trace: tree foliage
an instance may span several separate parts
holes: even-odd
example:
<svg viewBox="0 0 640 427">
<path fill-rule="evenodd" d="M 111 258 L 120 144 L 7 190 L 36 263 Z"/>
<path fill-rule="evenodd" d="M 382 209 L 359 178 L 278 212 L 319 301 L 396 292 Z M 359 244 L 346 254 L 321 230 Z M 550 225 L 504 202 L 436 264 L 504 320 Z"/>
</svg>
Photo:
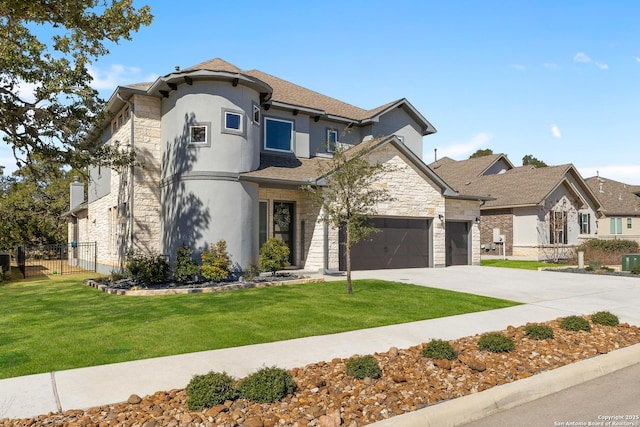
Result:
<svg viewBox="0 0 640 427">
<path fill-rule="evenodd" d="M 82 168 L 89 164 L 117 164 L 131 162 L 129 155 L 121 155 L 117 147 L 101 146 L 98 134 L 91 135 L 90 129 L 104 118 L 101 113 L 104 103 L 90 85 L 92 80 L 88 70 L 92 62 L 109 53 L 107 44 L 131 39 L 131 34 L 151 22 L 152 16 L 148 5 L 136 10 L 132 5 L 132 0 L 80 0 L 46 1 L 0 0 L 0 134 L 13 151 L 18 167 L 31 164 L 36 157 L 45 158 L 57 164 L 64 164 Z"/>
<path fill-rule="evenodd" d="M 349 151 L 342 147 L 338 147 L 335 151 L 332 160 L 323 168 L 319 171 L 326 184 L 313 186 L 303 186 L 317 206 L 321 207 L 324 214 L 322 220 L 331 226 L 337 228 L 344 227 L 346 236 L 345 244 L 348 294 L 352 294 L 351 267 L 351 247 L 378 230 L 370 224 L 369 219 L 377 213 L 377 204 L 393 200 L 387 189 L 378 185 L 383 175 L 390 170 L 387 165 L 376 163 L 370 163 L 366 154 L 353 156 Z"/>
<path fill-rule="evenodd" d="M 0 168 L 0 231 L 0 249 L 10 249 L 22 244 L 53 244 L 67 241 L 67 222 L 61 215 L 69 209 L 69 188 L 74 172 L 65 170 L 61 165 L 37 160 L 32 164 L 31 168 L 23 168 L 19 169 L 9 176 L 5 176 Z M 41 169 L 46 169 L 48 178 L 45 182 L 39 179 Z"/>
<path fill-rule="evenodd" d="M 525 155 L 522 159 L 522 165 L 524 166 L 531 165 L 537 168 L 547 167 L 548 165 L 544 162 L 529 154 Z"/>
<path fill-rule="evenodd" d="M 492 149 L 478 149 L 477 151 L 470 155 L 470 159 L 487 156 L 492 155 L 494 154 Z"/>
</svg>

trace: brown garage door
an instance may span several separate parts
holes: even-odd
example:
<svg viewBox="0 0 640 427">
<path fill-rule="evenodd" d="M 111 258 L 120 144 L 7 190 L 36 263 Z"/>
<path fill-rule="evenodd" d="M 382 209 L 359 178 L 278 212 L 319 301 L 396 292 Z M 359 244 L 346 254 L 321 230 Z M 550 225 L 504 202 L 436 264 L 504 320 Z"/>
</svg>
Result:
<svg viewBox="0 0 640 427">
<path fill-rule="evenodd" d="M 376 218 L 371 220 L 373 226 L 381 231 L 371 234 L 369 239 L 360 242 L 351 248 L 352 270 L 416 268 L 429 266 L 429 221 L 424 219 L 388 218 Z M 340 270 L 346 270 L 346 262 L 344 244 L 345 236 L 344 229 L 340 229 Z"/>
</svg>

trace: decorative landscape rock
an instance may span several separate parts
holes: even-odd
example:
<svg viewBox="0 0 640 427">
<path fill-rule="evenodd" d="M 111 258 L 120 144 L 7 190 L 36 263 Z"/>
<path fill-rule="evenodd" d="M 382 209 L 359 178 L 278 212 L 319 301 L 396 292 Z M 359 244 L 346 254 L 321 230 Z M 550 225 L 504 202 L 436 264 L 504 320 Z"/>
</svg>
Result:
<svg viewBox="0 0 640 427">
<path fill-rule="evenodd" d="M 521 379 L 620 348 L 640 343 L 640 328 L 623 323 L 617 327 L 593 325 L 591 332 L 562 330 L 557 320 L 545 323 L 553 328 L 556 338 L 543 340 L 530 339 L 524 332 L 524 327 L 514 327 L 502 332 L 514 339 L 517 347 L 510 353 L 479 352 L 477 346 L 478 336 L 461 338 L 452 343 L 459 352 L 459 358 L 449 362 L 448 366 L 437 366 L 435 362 L 422 356 L 423 345 L 373 355 L 382 369 L 382 376 L 376 380 L 359 380 L 345 374 L 347 359 L 334 359 L 328 362 L 320 362 L 289 370 L 297 385 L 297 391 L 283 400 L 270 404 L 259 404 L 240 399 L 197 412 L 188 412 L 186 404 L 187 396 L 185 390 L 160 391 L 152 395 L 142 397 L 139 403 L 121 403 L 82 410 L 68 410 L 61 414 L 48 414 L 30 419 L 0 420 L 1 427 L 34 426 L 113 426 L 138 427 L 173 426 L 276 427 L 287 426 L 306 427 L 361 426 L 451 399 Z M 485 370 L 474 369 L 483 365 Z"/>
</svg>

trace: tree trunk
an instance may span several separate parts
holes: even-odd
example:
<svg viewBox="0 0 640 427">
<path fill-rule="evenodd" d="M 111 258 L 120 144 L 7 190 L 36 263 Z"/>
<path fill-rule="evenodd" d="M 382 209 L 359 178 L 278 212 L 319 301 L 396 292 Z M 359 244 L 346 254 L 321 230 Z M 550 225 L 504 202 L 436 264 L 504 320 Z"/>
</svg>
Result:
<svg viewBox="0 0 640 427">
<path fill-rule="evenodd" d="M 346 257 L 347 279 L 347 283 L 348 295 L 353 293 L 352 289 L 351 272 L 351 255 L 350 248 L 351 250 L 350 235 L 350 226 L 348 222 L 346 225 L 346 236 L 345 247 Z"/>
</svg>

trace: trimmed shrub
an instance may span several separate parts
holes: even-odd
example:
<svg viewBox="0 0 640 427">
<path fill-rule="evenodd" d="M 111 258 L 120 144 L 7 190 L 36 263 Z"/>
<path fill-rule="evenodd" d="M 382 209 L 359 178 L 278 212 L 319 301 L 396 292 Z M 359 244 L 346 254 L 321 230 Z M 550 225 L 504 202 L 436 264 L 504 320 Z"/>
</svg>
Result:
<svg viewBox="0 0 640 427">
<path fill-rule="evenodd" d="M 526 326 L 524 331 L 527 336 L 532 339 L 539 340 L 554 338 L 554 331 L 550 326 L 538 324 L 534 324 Z"/>
<path fill-rule="evenodd" d="M 296 385 L 290 373 L 286 370 L 274 367 L 264 368 L 259 370 L 240 381 L 238 388 L 240 397 L 259 403 L 271 403 L 279 400 L 295 391 Z"/>
<path fill-rule="evenodd" d="M 206 408 L 210 408 L 216 405 L 221 404 L 228 400 L 235 400 L 238 396 L 238 392 L 235 387 L 235 381 L 225 372 L 221 373 L 212 371 L 204 375 L 197 375 L 193 377 L 186 388 L 186 392 L 188 397 L 187 402 L 188 409 L 191 411 L 198 411 Z"/>
<path fill-rule="evenodd" d="M 128 255 L 125 269 L 128 276 L 132 278 L 135 282 L 146 284 L 154 284 L 164 282 L 168 280 L 170 275 L 170 268 L 169 263 L 166 257 L 161 255 L 156 254 L 146 255 L 139 252 L 133 252 Z"/>
<path fill-rule="evenodd" d="M 453 360 L 457 358 L 458 353 L 452 346 L 449 342 L 442 340 L 437 339 L 430 341 L 423 349 L 421 354 L 425 357 L 435 359 L 442 359 Z"/>
<path fill-rule="evenodd" d="M 191 248 L 185 245 L 183 245 L 177 249 L 176 256 L 176 263 L 173 275 L 174 280 L 181 283 L 187 282 L 194 279 L 197 275 L 199 271 L 199 267 L 193 260 L 193 252 Z"/>
<path fill-rule="evenodd" d="M 201 274 L 204 278 L 209 280 L 220 281 L 227 278 L 231 274 L 232 268 L 231 260 L 226 248 L 226 240 L 220 240 L 213 246 L 210 245 L 207 250 L 202 253 L 202 259 Z"/>
<path fill-rule="evenodd" d="M 347 374 L 358 379 L 370 378 L 375 379 L 380 378 L 382 372 L 376 359 L 370 355 L 364 355 L 366 356 L 356 357 L 351 359 L 347 362 L 346 369 Z"/>
<path fill-rule="evenodd" d="M 594 313 L 591 317 L 591 320 L 593 323 L 608 326 L 617 326 L 619 323 L 619 318 L 615 315 L 607 311 L 602 311 Z"/>
<path fill-rule="evenodd" d="M 480 350 L 485 350 L 490 351 L 495 353 L 504 352 L 509 352 L 515 349 L 515 345 L 514 341 L 510 338 L 502 334 L 498 333 L 488 333 L 481 336 L 478 342 L 478 346 Z"/>
<path fill-rule="evenodd" d="M 251 281 L 260 276 L 260 269 L 257 265 L 253 264 L 251 264 L 248 268 L 243 271 L 244 280 L 247 281 Z"/>
<path fill-rule="evenodd" d="M 274 276 L 278 269 L 279 271 L 289 265 L 289 255 L 290 251 L 286 243 L 280 239 L 276 238 L 271 238 L 266 241 L 260 249 L 260 269 L 264 271 L 271 271 Z"/>
<path fill-rule="evenodd" d="M 621 254 L 634 253 L 639 253 L 639 245 L 637 241 L 620 239 L 612 240 L 591 239 L 584 242 L 575 248 L 576 258 L 578 251 L 583 251 L 585 261 L 599 261 L 601 264 L 610 265 L 620 264 Z M 591 266 L 594 271 L 600 268 Z"/>
<path fill-rule="evenodd" d="M 591 328 L 587 320 L 579 316 L 568 316 L 561 321 L 560 328 L 571 331 L 585 331 L 590 332 Z"/>
</svg>

